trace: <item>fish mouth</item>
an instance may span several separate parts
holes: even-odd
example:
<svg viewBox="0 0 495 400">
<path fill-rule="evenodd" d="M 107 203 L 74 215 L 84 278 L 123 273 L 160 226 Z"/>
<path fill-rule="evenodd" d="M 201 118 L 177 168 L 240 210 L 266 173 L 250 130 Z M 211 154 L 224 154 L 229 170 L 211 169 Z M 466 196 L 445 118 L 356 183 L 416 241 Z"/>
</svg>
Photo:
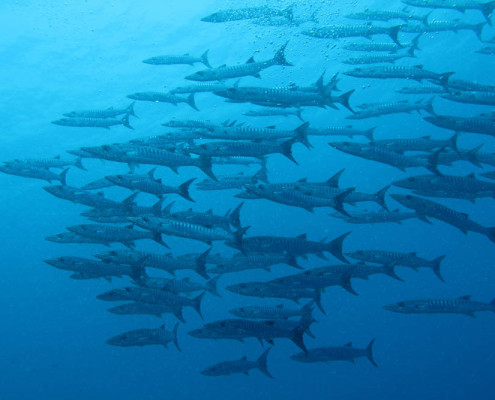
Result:
<svg viewBox="0 0 495 400">
<path fill-rule="evenodd" d="M 51 266 L 56 267 L 60 264 L 59 260 L 55 258 L 52 259 L 48 259 L 44 260 L 45 263 Z"/>
<path fill-rule="evenodd" d="M 382 309 L 389 311 L 396 312 L 400 311 L 399 310 L 398 306 L 394 304 L 388 304 L 390 305 L 386 305 L 382 306 Z"/>
</svg>

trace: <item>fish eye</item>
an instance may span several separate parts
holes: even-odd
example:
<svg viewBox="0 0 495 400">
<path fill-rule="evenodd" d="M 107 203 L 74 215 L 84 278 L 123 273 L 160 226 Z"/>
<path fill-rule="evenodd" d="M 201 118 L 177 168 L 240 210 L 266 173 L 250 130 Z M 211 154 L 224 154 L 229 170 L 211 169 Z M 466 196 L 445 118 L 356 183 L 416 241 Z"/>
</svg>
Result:
<svg viewBox="0 0 495 400">
<path fill-rule="evenodd" d="M 407 180 L 410 182 L 412 182 L 416 180 L 415 177 L 409 177 Z"/>
</svg>

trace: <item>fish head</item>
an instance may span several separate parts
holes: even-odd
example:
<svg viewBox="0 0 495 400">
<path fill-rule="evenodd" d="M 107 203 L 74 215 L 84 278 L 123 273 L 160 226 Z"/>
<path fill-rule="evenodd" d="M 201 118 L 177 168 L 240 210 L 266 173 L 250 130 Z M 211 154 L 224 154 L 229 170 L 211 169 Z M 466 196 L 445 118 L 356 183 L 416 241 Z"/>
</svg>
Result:
<svg viewBox="0 0 495 400">
<path fill-rule="evenodd" d="M 204 328 L 199 328 L 201 329 L 196 329 L 188 332 L 189 335 L 198 338 L 214 338 L 214 333 Z"/>
<path fill-rule="evenodd" d="M 414 205 L 414 201 L 415 197 L 411 195 L 394 194 L 390 194 L 392 198 L 406 207 L 410 208 Z"/>
<path fill-rule="evenodd" d="M 420 177 L 418 177 L 412 176 L 405 179 L 394 182 L 393 183 L 394 186 L 397 186 L 403 188 L 410 189 L 414 189 L 418 188 L 418 185 L 422 183 L 426 184 L 428 182 Z"/>
<path fill-rule="evenodd" d="M 110 291 L 104 293 L 97 296 L 96 295 L 97 299 L 107 301 L 123 301 L 128 300 L 128 292 L 125 290 L 130 288 L 126 288 L 124 289 L 114 289 Z"/>
<path fill-rule="evenodd" d="M 44 260 L 45 263 L 56 268 L 62 268 L 65 264 L 62 259 L 62 256 L 61 258 L 57 258 L 49 259 Z"/>
<path fill-rule="evenodd" d="M 213 73 L 209 70 L 201 70 L 189 75 L 185 77 L 185 79 L 195 81 L 205 81 L 214 80 L 215 78 Z"/>
<path fill-rule="evenodd" d="M 227 88 L 223 90 L 214 91 L 213 93 L 218 96 L 227 98 L 231 98 L 234 97 L 237 91 L 238 90 L 234 87 L 230 88 Z"/>
<path fill-rule="evenodd" d="M 401 313 L 406 313 L 411 308 L 408 304 L 408 302 L 399 302 L 397 303 L 391 304 L 383 306 L 382 308 L 388 311 L 396 312 Z"/>
</svg>

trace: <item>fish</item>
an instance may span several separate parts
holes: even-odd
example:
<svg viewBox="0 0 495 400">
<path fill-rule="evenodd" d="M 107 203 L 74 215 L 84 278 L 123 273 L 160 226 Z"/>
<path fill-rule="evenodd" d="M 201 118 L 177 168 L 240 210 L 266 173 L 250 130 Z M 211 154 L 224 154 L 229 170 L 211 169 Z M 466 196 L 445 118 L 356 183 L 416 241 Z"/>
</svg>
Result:
<svg viewBox="0 0 495 400">
<path fill-rule="evenodd" d="M 201 82 L 195 84 L 176 87 L 170 90 L 169 93 L 174 94 L 181 94 L 202 93 L 208 93 L 227 89 L 227 86 L 223 83 Z"/>
<path fill-rule="evenodd" d="M 387 305 L 383 307 L 386 310 L 399 313 L 412 314 L 463 314 L 471 317 L 475 317 L 475 312 L 486 311 L 495 312 L 495 299 L 490 303 L 484 303 L 476 301 L 472 301 L 470 295 L 466 295 L 455 299 L 434 299 L 414 300 L 402 301 L 395 304 Z"/>
<path fill-rule="evenodd" d="M 73 160 L 67 160 L 63 159 L 59 156 L 53 158 L 31 159 L 17 159 L 10 161 L 4 162 L 4 165 L 8 167 L 18 168 L 19 169 L 23 168 L 30 169 L 28 168 L 39 169 L 48 169 L 52 168 L 59 169 L 65 169 L 69 166 L 73 166 L 84 171 L 88 170 L 83 166 L 81 158 L 77 158 Z"/>
<path fill-rule="evenodd" d="M 247 357 L 242 357 L 241 359 L 237 360 L 221 362 L 208 367 L 201 372 L 202 375 L 209 376 L 219 376 L 230 375 L 236 373 L 241 373 L 248 375 L 250 370 L 254 369 L 258 369 L 264 374 L 270 378 L 274 378 L 267 369 L 267 357 L 271 349 L 271 347 L 262 353 L 260 357 L 255 361 L 251 361 L 247 360 Z"/>
<path fill-rule="evenodd" d="M 394 63 L 399 60 L 404 58 L 411 57 L 415 57 L 414 50 L 416 50 L 412 47 L 406 52 L 401 53 L 381 54 L 369 54 L 361 56 L 356 56 L 348 58 L 342 61 L 344 64 L 355 65 L 365 64 Z"/>
<path fill-rule="evenodd" d="M 348 119 L 363 119 L 382 116 L 387 114 L 408 113 L 423 110 L 433 115 L 435 115 L 432 103 L 434 99 L 431 99 L 426 102 L 419 100 L 415 103 L 406 100 L 390 103 L 385 103 L 369 104 L 363 109 L 353 114 L 346 117 Z"/>
<path fill-rule="evenodd" d="M 453 20 L 449 20 L 445 21 L 439 20 L 434 20 L 430 21 L 425 24 L 407 24 L 401 27 L 401 31 L 408 33 L 419 33 L 423 34 L 433 32 L 451 31 L 456 33 L 461 30 L 469 30 L 475 33 L 477 37 L 481 40 L 481 37 L 483 28 L 486 24 L 485 22 L 474 24 L 467 23 L 463 22 L 458 19 Z"/>
<path fill-rule="evenodd" d="M 97 190 L 105 188 L 114 186 L 114 184 L 104 178 L 103 178 L 88 183 L 81 187 L 81 190 Z"/>
<path fill-rule="evenodd" d="M 68 112 L 63 114 L 63 116 L 71 118 L 88 118 L 92 119 L 101 118 L 114 118 L 120 115 L 124 114 L 129 115 L 136 116 L 134 109 L 135 101 L 130 104 L 125 108 L 116 108 L 110 107 L 106 109 L 92 110 L 85 110 Z"/>
<path fill-rule="evenodd" d="M 486 46 L 476 51 L 476 53 L 480 54 L 491 55 L 495 55 L 495 46 Z"/>
<path fill-rule="evenodd" d="M 356 12 L 344 15 L 345 18 L 358 20 L 373 21 L 380 21 L 387 22 L 391 20 L 396 20 L 398 19 L 407 22 L 410 20 L 415 20 L 423 22 L 426 24 L 429 14 L 423 15 L 415 15 L 406 9 L 400 10 L 378 9 L 372 9 L 366 8 L 360 12 Z"/>
<path fill-rule="evenodd" d="M 216 68 L 212 68 L 198 71 L 185 77 L 186 80 L 201 81 L 223 81 L 227 79 L 238 78 L 248 76 L 253 76 L 261 79 L 260 72 L 274 65 L 287 66 L 294 66 L 286 60 L 284 52 L 288 42 L 286 42 L 277 52 L 272 59 L 263 61 L 255 62 L 253 56 L 244 64 L 229 66 L 224 65 Z"/>
<path fill-rule="evenodd" d="M 401 224 L 405 220 L 415 218 L 421 218 L 421 215 L 416 212 L 403 212 L 397 209 L 396 209 L 389 212 L 384 210 L 381 210 L 377 212 L 373 211 L 366 211 L 347 216 L 337 213 L 332 214 L 333 217 L 343 219 L 345 222 L 353 224 L 364 224 L 387 223 L 396 223 Z"/>
<path fill-rule="evenodd" d="M 271 320 L 284 319 L 288 319 L 296 317 L 302 317 L 306 315 L 311 315 L 313 310 L 314 302 L 312 300 L 299 309 L 292 309 L 285 307 L 281 304 L 273 307 L 267 306 L 245 306 L 238 308 L 230 309 L 229 312 L 237 317 L 251 319 L 266 319 Z"/>
<path fill-rule="evenodd" d="M 156 56 L 143 60 L 142 62 L 147 64 L 156 65 L 193 65 L 196 63 L 203 63 L 206 67 L 211 68 L 208 58 L 208 54 L 209 50 L 206 50 L 200 57 L 196 57 L 191 55 L 187 53 L 182 55 L 166 55 Z"/>
<path fill-rule="evenodd" d="M 272 8 L 265 6 L 259 7 L 249 7 L 221 10 L 200 19 L 204 22 L 217 23 L 246 20 L 263 18 L 261 19 L 277 16 L 281 16 L 291 20 L 293 17 L 292 5 L 282 10 Z"/>
<path fill-rule="evenodd" d="M 64 186 L 66 186 L 66 178 L 69 168 L 65 169 L 59 175 L 53 172 L 46 168 L 28 167 L 22 164 L 18 165 L 14 164 L 7 164 L 5 165 L 0 165 L 0 172 L 6 173 L 6 174 L 43 180 L 51 183 L 54 181 L 58 181 Z"/>
<path fill-rule="evenodd" d="M 309 241 L 306 234 L 302 234 L 296 237 L 266 236 L 255 236 L 247 238 L 243 238 L 240 246 L 247 255 L 252 254 L 284 254 L 291 255 L 295 257 L 303 257 L 308 254 L 315 254 L 321 258 L 325 259 L 324 253 L 328 252 L 338 259 L 346 263 L 348 262 L 342 254 L 342 246 L 345 239 L 351 232 L 348 232 L 329 242 L 323 240 L 319 242 L 313 241 Z M 233 247 L 238 245 L 227 240 L 226 245 Z"/>
<path fill-rule="evenodd" d="M 476 104 L 482 105 L 486 105 L 495 106 L 495 93 L 491 92 L 456 92 L 458 93 L 445 94 L 440 96 L 442 98 L 461 103 Z"/>
<path fill-rule="evenodd" d="M 343 136 L 352 138 L 355 136 L 362 136 L 367 138 L 368 140 L 373 141 L 374 139 L 373 134 L 376 127 L 364 130 L 356 129 L 351 126 L 352 125 L 348 125 L 344 127 L 337 127 L 315 128 L 308 128 L 307 134 L 311 136 Z"/>
<path fill-rule="evenodd" d="M 400 25 L 389 27 L 377 26 L 370 24 L 364 25 L 331 25 L 320 27 L 314 27 L 307 30 L 303 30 L 302 34 L 311 37 L 325 39 L 337 39 L 353 37 L 364 37 L 369 39 L 373 36 L 379 34 L 387 35 L 396 43 L 400 46 L 398 39 L 398 33 L 400 32 L 401 26 Z"/>
<path fill-rule="evenodd" d="M 406 253 L 388 251 L 378 250 L 360 250 L 346 253 L 344 254 L 347 256 L 361 261 L 388 265 L 392 264 L 396 266 L 402 266 L 411 268 L 417 271 L 420 268 L 430 268 L 441 281 L 445 282 L 440 269 L 442 262 L 446 256 L 444 255 L 438 257 L 432 260 L 429 260 L 419 257 L 416 252 Z"/>
<path fill-rule="evenodd" d="M 114 307 L 108 309 L 109 312 L 118 315 L 152 315 L 161 318 L 163 314 L 175 314 L 178 319 L 185 324 L 185 321 L 180 310 L 166 305 L 152 304 L 135 302 L 133 303 L 128 303 Z"/>
<path fill-rule="evenodd" d="M 81 225 L 71 226 L 66 229 L 72 232 L 82 236 L 88 237 L 93 240 L 99 240 L 100 243 L 108 245 L 109 243 L 116 242 L 122 243 L 126 246 L 131 248 L 135 247 L 134 240 L 151 239 L 168 248 L 170 247 L 162 240 L 160 233 L 153 232 L 134 230 L 132 225 L 125 227 L 110 226 L 98 224 L 83 224 Z"/>
<path fill-rule="evenodd" d="M 129 115 L 125 114 L 121 119 L 103 118 L 84 118 L 80 117 L 74 118 L 63 118 L 58 120 L 52 121 L 52 125 L 53 124 L 61 126 L 76 127 L 97 127 L 106 129 L 110 129 L 111 126 L 115 126 L 122 125 L 130 129 L 134 129 L 129 122 Z"/>
<path fill-rule="evenodd" d="M 490 16 L 495 8 L 495 1 L 491 1 L 483 3 L 475 0 L 400 0 L 404 3 L 416 7 L 439 9 L 451 9 L 459 11 L 463 13 L 467 10 L 477 10 L 481 11 L 487 22 L 491 24 L 490 20 Z"/>
<path fill-rule="evenodd" d="M 194 93 L 192 93 L 186 98 L 178 96 L 172 93 L 156 92 L 138 92 L 127 96 L 128 98 L 133 99 L 139 101 L 148 101 L 158 103 L 162 102 L 165 103 L 170 103 L 174 105 L 181 103 L 185 103 L 198 112 L 199 110 L 197 107 L 195 102 Z"/>
<path fill-rule="evenodd" d="M 438 203 L 415 196 L 407 195 L 392 194 L 391 197 L 406 207 L 414 210 L 421 215 L 423 220 L 427 220 L 427 218 L 432 218 L 440 220 L 459 229 L 462 233 L 466 234 L 470 231 L 476 232 L 486 236 L 490 241 L 495 242 L 495 227 L 486 227 L 479 224 L 469 218 L 468 214 L 457 211 L 442 205 Z"/>
<path fill-rule="evenodd" d="M 192 281 L 187 277 L 183 279 L 174 279 L 151 277 L 145 275 L 134 281 L 140 286 L 147 288 L 162 290 L 177 294 L 181 294 L 183 293 L 187 295 L 197 291 L 208 292 L 218 297 L 221 297 L 217 290 L 217 283 L 220 278 L 220 276 L 215 277 L 202 284 Z"/>
<path fill-rule="evenodd" d="M 343 49 L 351 51 L 376 52 L 384 52 L 395 53 L 399 51 L 408 48 L 414 55 L 414 51 L 419 50 L 419 39 L 421 38 L 421 34 L 419 34 L 409 43 L 401 42 L 400 46 L 398 43 L 390 42 L 379 42 L 375 41 L 369 42 L 349 43 L 342 46 Z M 403 25 L 401 29 L 405 28 Z"/>
<path fill-rule="evenodd" d="M 139 191 L 152 194 L 160 198 L 161 198 L 166 194 L 178 194 L 187 200 L 194 202 L 189 193 L 189 186 L 197 179 L 195 178 L 190 179 L 176 187 L 177 186 L 172 186 L 163 184 L 161 179 L 157 179 L 153 176 L 156 168 L 149 171 L 146 177 L 142 178 L 132 174 L 108 176 L 104 177 L 114 185 L 124 187 L 134 191 Z"/>
<path fill-rule="evenodd" d="M 268 183 L 268 178 L 266 172 L 266 168 L 262 168 L 258 172 L 251 176 L 246 175 L 242 172 L 236 175 L 228 176 L 230 175 L 222 176 L 218 176 L 218 181 L 216 182 L 212 180 L 204 180 L 199 182 L 195 185 L 197 189 L 205 191 L 223 190 L 234 189 L 242 189 L 245 185 L 250 183 L 255 184 L 259 182 L 263 182 Z"/>
<path fill-rule="evenodd" d="M 310 349 L 305 353 L 298 353 L 291 356 L 291 359 L 300 362 L 308 363 L 336 361 L 346 361 L 354 363 L 356 358 L 365 357 L 370 361 L 373 366 L 378 367 L 374 359 L 372 350 L 375 339 L 373 339 L 365 349 L 361 349 L 353 347 L 352 342 L 350 342 L 340 347 L 323 347 Z"/>
<path fill-rule="evenodd" d="M 249 255 L 245 256 L 239 254 L 234 257 L 225 259 L 214 263 L 216 266 L 208 270 L 209 273 L 224 274 L 255 269 L 263 269 L 269 271 L 271 266 L 279 264 L 286 264 L 298 269 L 303 269 L 297 264 L 297 260 L 292 256 L 283 254 L 281 255 Z"/>
<path fill-rule="evenodd" d="M 251 117 L 263 117 L 282 116 L 287 117 L 292 116 L 296 116 L 302 121 L 304 121 L 302 117 L 302 109 L 286 109 L 282 108 L 280 109 L 275 108 L 271 109 L 250 110 L 242 114 Z"/>
<path fill-rule="evenodd" d="M 461 132 L 465 132 L 481 134 L 492 136 L 495 136 L 495 121 L 488 118 L 478 117 L 446 116 L 448 115 L 437 115 L 433 116 L 429 116 L 423 117 L 424 120 L 436 126 L 450 130 L 452 130 L 457 133 Z"/>
<path fill-rule="evenodd" d="M 160 345 L 166 348 L 168 347 L 168 343 L 173 342 L 178 350 L 182 352 L 177 340 L 177 332 L 179 324 L 176 324 L 172 332 L 167 331 L 164 325 L 157 329 L 141 329 L 129 331 L 111 338 L 106 341 L 107 344 L 123 347 L 139 346 Z"/>
<path fill-rule="evenodd" d="M 438 149 L 445 149 L 450 148 L 455 151 L 460 152 L 457 146 L 458 134 L 455 134 L 449 138 L 445 140 L 433 139 L 429 136 L 424 136 L 419 138 L 401 139 L 385 139 L 372 141 L 374 144 L 380 146 L 385 147 L 393 151 L 401 153 L 412 151 L 422 151 L 429 152 Z"/>
<path fill-rule="evenodd" d="M 395 91 L 398 93 L 405 94 L 439 94 L 448 93 L 446 89 L 444 87 L 435 85 L 423 85 L 421 86 L 404 87 Z"/>
</svg>

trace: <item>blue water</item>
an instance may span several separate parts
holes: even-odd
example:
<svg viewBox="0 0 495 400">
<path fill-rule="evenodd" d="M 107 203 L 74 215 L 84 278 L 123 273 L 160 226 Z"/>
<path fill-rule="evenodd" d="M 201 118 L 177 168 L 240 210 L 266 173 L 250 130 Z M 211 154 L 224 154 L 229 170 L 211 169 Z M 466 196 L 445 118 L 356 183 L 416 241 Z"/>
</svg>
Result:
<svg viewBox="0 0 495 400">
<path fill-rule="evenodd" d="M 88 256 L 106 249 L 99 245 L 62 245 L 45 241 L 44 237 L 66 231 L 65 227 L 86 222 L 79 215 L 86 207 L 57 199 L 43 190 L 44 182 L 1 174 L 0 236 L 2 267 L 0 271 L 0 400 L 37 399 L 255 399 L 468 399 L 492 399 L 495 393 L 493 336 L 495 320 L 493 313 L 479 313 L 476 319 L 455 315 L 402 315 L 382 310 L 383 305 L 411 298 L 448 298 L 471 294 L 477 300 L 488 302 L 495 296 L 494 244 L 477 233 L 466 234 L 437 220 L 431 226 L 415 219 L 399 224 L 352 225 L 328 216 L 328 210 L 318 209 L 315 213 L 262 200 L 247 201 L 241 215 L 242 225 L 251 225 L 249 235 L 298 235 L 306 232 L 311 240 L 332 239 L 352 229 L 343 250 L 376 249 L 416 252 L 427 259 L 447 255 L 442 267 L 446 283 L 442 283 L 428 270 L 397 269 L 405 283 L 375 275 L 368 281 L 352 280 L 358 298 L 335 286 L 322 295 L 327 316 L 315 311 L 314 339 L 304 338 L 308 347 L 337 346 L 350 342 L 362 348 L 374 337 L 376 369 L 364 358 L 351 363 L 299 364 L 288 357 L 300 350 L 290 341 L 277 340 L 267 362 L 275 379 L 269 380 L 259 372 L 211 379 L 198 373 L 213 363 L 247 356 L 254 360 L 263 351 L 258 342 L 212 341 L 191 338 L 186 332 L 203 326 L 200 317 L 190 309 L 185 309 L 186 324 L 179 327 L 179 341 L 183 352 L 154 346 L 123 348 L 106 345 L 107 338 L 132 329 L 175 325 L 174 317 L 120 316 L 106 312 L 113 305 L 95 299 L 102 292 L 129 284 L 127 279 L 77 281 L 43 263 L 44 259 L 66 255 Z M 126 94 L 149 90 L 167 90 L 186 83 L 182 77 L 204 67 L 144 65 L 140 60 L 160 54 L 200 54 L 209 48 L 211 65 L 242 63 L 254 54 L 257 59 L 267 59 L 288 39 L 287 57 L 295 67 L 272 67 L 261 73 L 263 79 L 242 78 L 242 85 L 312 84 L 325 69 L 327 76 L 354 68 L 340 63 L 351 54 L 338 46 L 356 39 L 319 40 L 300 35 L 301 28 L 255 26 L 246 21 L 221 24 L 206 24 L 199 19 L 217 10 L 245 5 L 243 1 L 66 1 L 4 1 L 0 3 L 1 94 L 0 111 L 0 160 L 52 157 L 80 147 L 119 142 L 167 132 L 160 124 L 172 119 L 241 120 L 256 126 L 297 127 L 298 119 L 280 117 L 252 119 L 240 115 L 255 106 L 229 104 L 210 94 L 197 94 L 198 113 L 184 105 L 136 103 L 137 119 L 131 119 L 135 132 L 120 126 L 110 129 L 60 127 L 49 123 L 71 110 L 127 106 Z M 269 181 L 325 180 L 345 166 L 342 185 L 371 193 L 407 175 L 389 166 L 340 153 L 326 145 L 330 138 L 312 137 L 313 151 L 296 144 L 294 151 L 299 167 L 280 155 L 268 156 Z M 436 72 L 456 71 L 456 78 L 495 84 L 493 57 L 473 52 L 483 46 L 471 31 L 426 34 L 421 39 L 417 60 L 403 59 L 398 65 L 422 65 Z M 289 266 L 275 266 L 272 273 L 252 271 L 224 276 L 220 281 L 221 299 L 206 294 L 203 307 L 206 322 L 230 317 L 226 310 L 244 304 L 293 304 L 289 302 L 240 297 L 223 289 L 227 284 L 268 279 L 295 273 Z M 446 139 L 452 133 L 426 123 L 416 112 L 351 122 L 356 129 L 377 126 L 376 138 L 433 136 Z M 379 1 L 301 2 L 279 1 L 255 2 L 281 8 L 294 3 L 296 12 L 307 15 L 318 9 L 321 23 L 357 23 L 343 18 L 342 14 L 369 8 L 401 9 L 401 2 Z M 340 85 L 344 90 L 357 89 L 350 103 L 383 102 L 404 98 L 393 90 L 415 83 L 342 77 Z M 89 173 L 71 168 L 67 182 L 78 187 L 105 175 L 128 172 L 126 164 L 84 160 Z M 222 213 L 238 204 L 234 191 L 202 192 L 192 188 L 195 210 Z M 494 199 L 484 198 L 474 204 L 459 200 L 440 201 L 486 226 L 495 226 Z M 308 108 L 303 114 L 313 127 L 349 125 L 348 111 Z M 490 107 L 454 103 L 438 98 L 434 102 L 437 113 L 468 116 L 490 111 Z M 197 169 L 185 167 L 176 175 L 166 168 L 159 168 L 158 175 L 174 186 L 192 177 L 205 178 Z M 188 239 L 166 238 L 175 255 L 206 250 L 206 245 Z M 483 143 L 485 152 L 495 151 L 495 141 L 486 135 L 462 134 L 458 147 L 471 148 Z M 430 18 L 481 22 L 481 13 L 435 10 Z M 462 176 L 480 170 L 462 161 L 441 170 Z M 215 174 L 257 171 L 255 166 L 247 168 L 214 166 Z M 307 268 L 332 264 L 312 256 L 300 263 Z M 109 198 L 123 199 L 130 194 L 124 189 L 104 190 Z M 139 250 L 163 251 L 157 244 L 146 241 L 138 243 Z M 186 201 L 173 195 L 177 210 L 191 207 Z M 213 251 L 232 255 L 231 249 L 217 243 Z M 150 206 L 155 199 L 143 193 L 138 201 Z M 482 36 L 492 38 L 494 30 L 487 26 Z M 386 198 L 391 208 L 400 208 L 390 197 Z M 373 209 L 375 205 L 365 204 L 359 207 Z M 424 172 L 412 169 L 408 175 Z"/>
</svg>

